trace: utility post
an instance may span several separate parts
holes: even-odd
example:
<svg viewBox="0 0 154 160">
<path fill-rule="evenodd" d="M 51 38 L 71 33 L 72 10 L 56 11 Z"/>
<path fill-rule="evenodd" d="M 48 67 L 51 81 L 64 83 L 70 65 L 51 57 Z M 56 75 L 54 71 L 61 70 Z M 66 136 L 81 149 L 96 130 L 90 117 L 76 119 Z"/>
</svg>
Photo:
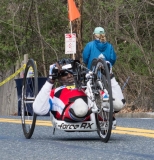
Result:
<svg viewBox="0 0 154 160">
<path fill-rule="evenodd" d="M 77 48 L 77 54 L 76 52 L 75 58 L 80 60 L 81 62 L 82 58 L 82 52 L 83 48 L 82 39 L 82 10 L 83 0 L 75 0 L 75 2 L 79 12 L 80 12 L 81 15 L 80 18 L 77 19 L 73 21 L 72 25 L 73 31 L 73 33 L 76 33 L 77 41 L 77 45 L 76 50 Z"/>
</svg>

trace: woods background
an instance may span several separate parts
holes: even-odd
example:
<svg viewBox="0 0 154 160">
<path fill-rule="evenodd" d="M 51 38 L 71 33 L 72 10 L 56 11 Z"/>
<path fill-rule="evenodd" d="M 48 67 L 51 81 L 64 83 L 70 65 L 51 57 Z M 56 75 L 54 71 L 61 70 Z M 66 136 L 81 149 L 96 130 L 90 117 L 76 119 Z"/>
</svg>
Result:
<svg viewBox="0 0 154 160">
<path fill-rule="evenodd" d="M 154 31 L 154 0 L 75 0 L 77 6 L 81 14 L 80 18 L 73 21 L 73 33 L 77 33 L 77 50 L 76 59 L 82 59 L 82 51 L 86 43 L 94 39 L 92 34 L 95 27 L 100 26 L 105 29 L 107 39 L 114 47 L 117 54 L 118 58 L 113 70 L 120 85 L 122 86 L 128 77 L 130 77 L 129 82 L 124 91 L 123 91 L 127 102 L 127 106 L 123 111 L 154 111 Z M 29 54 L 29 57 L 34 59 L 37 63 L 39 74 L 39 76 L 46 76 L 48 73 L 48 67 L 57 59 L 64 57 L 69 57 L 69 55 L 65 55 L 65 42 L 64 33 L 70 33 L 69 21 L 68 17 L 67 0 L 7 0 L 1 0 L 0 15 L 0 78 L 2 82 L 8 75 L 6 74 L 8 70 L 14 66 L 14 73 L 17 59 L 21 64 L 24 54 Z"/>
</svg>

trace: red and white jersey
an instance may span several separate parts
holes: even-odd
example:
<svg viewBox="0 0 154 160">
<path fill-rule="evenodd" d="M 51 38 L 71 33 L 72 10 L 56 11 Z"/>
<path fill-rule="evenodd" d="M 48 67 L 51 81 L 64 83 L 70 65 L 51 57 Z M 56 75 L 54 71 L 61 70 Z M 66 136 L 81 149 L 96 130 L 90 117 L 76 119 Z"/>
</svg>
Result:
<svg viewBox="0 0 154 160">
<path fill-rule="evenodd" d="M 50 93 L 50 97 L 49 101 L 50 105 L 50 110 L 54 116 L 55 118 L 63 120 L 66 116 L 68 119 L 70 118 L 68 112 L 68 110 L 73 102 L 78 98 L 82 98 L 87 104 L 87 97 L 85 93 L 84 92 L 77 89 L 73 86 L 62 86 L 55 89 L 52 89 Z"/>
<path fill-rule="evenodd" d="M 84 92 L 77 89 L 72 86 L 62 86 L 55 89 L 52 89 L 53 85 L 48 82 L 46 82 L 38 94 L 33 104 L 33 109 L 36 114 L 41 115 L 45 115 L 50 111 L 51 111 L 55 118 L 59 120 L 70 119 L 70 120 L 72 119 L 69 114 L 69 109 L 71 105 L 77 98 L 82 98 L 87 104 L 87 97 L 85 93 Z M 87 118 L 88 117 L 84 118 L 87 119 Z"/>
</svg>

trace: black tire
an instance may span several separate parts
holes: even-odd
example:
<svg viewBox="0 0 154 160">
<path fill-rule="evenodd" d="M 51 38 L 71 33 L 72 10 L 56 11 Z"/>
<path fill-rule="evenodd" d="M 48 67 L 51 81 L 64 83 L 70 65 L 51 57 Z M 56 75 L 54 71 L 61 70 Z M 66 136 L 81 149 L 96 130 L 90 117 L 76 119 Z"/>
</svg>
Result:
<svg viewBox="0 0 154 160">
<path fill-rule="evenodd" d="M 38 77 L 37 68 L 35 63 L 33 59 L 31 59 L 27 62 L 26 66 L 23 80 L 22 93 L 21 111 L 21 115 L 22 125 L 24 136 L 28 139 L 30 139 L 33 134 L 35 127 L 36 119 L 37 115 L 33 112 L 33 108 L 32 105 L 38 93 Z M 29 70 L 31 70 L 33 71 L 33 75 L 30 77 L 28 77 L 29 73 Z"/>
<path fill-rule="evenodd" d="M 90 70 L 94 72 L 96 67 L 97 61 L 96 57 L 94 60 L 93 58 L 91 65 Z"/>
<path fill-rule="evenodd" d="M 108 67 L 104 59 L 98 59 L 96 64 L 96 61 L 94 62 L 96 65 L 94 72 L 95 73 L 94 84 L 95 88 L 94 86 L 95 93 L 97 93 L 95 97 L 97 107 L 99 108 L 100 112 L 95 114 L 96 119 L 97 131 L 98 134 L 102 141 L 106 143 L 107 142 L 109 141 L 111 133 L 112 128 L 113 114 L 113 103 L 112 94 L 111 83 L 109 71 Z M 98 84 L 98 79 L 99 79 L 104 89 L 103 90 L 106 89 L 108 92 L 109 97 L 108 104 L 109 102 L 109 106 L 108 108 L 104 108 L 102 105 L 103 101 L 102 96 L 100 93 L 101 89 L 102 90 L 99 85 Z"/>
</svg>

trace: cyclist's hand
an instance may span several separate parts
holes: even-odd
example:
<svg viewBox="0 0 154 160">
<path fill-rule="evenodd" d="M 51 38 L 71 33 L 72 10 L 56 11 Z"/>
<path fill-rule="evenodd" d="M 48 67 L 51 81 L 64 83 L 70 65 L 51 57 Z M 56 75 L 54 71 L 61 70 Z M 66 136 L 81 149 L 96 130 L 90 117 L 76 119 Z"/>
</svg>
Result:
<svg viewBox="0 0 154 160">
<path fill-rule="evenodd" d="M 53 80 L 56 80 L 54 79 L 58 78 L 58 67 L 57 69 L 56 64 L 52 64 L 51 66 L 50 64 L 49 71 L 49 78 Z"/>
</svg>

